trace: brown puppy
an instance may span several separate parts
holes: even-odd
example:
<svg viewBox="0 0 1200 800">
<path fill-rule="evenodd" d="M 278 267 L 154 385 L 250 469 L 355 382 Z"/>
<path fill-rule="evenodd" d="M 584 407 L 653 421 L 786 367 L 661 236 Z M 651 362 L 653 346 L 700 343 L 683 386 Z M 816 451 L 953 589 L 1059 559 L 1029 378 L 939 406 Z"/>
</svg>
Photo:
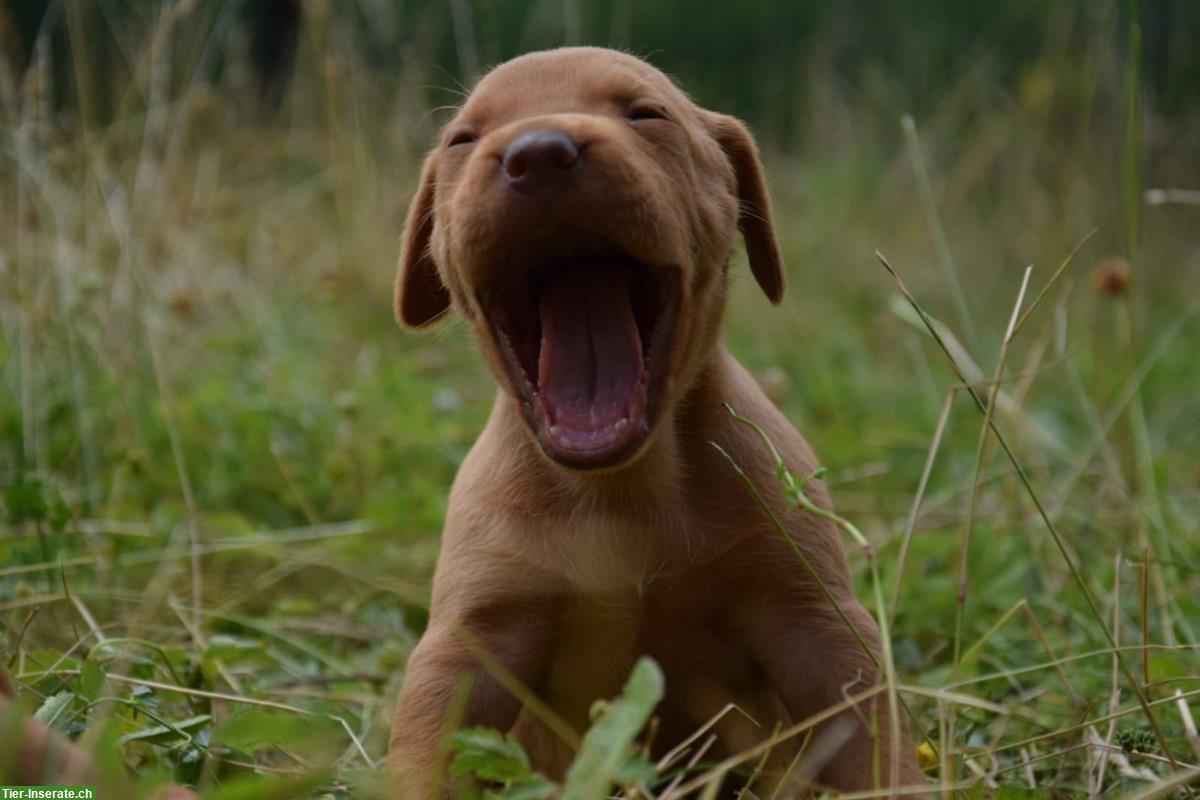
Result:
<svg viewBox="0 0 1200 800">
<path fill-rule="evenodd" d="M 804 512 L 788 513 L 764 443 L 725 413 L 723 402 L 761 423 L 798 475 L 817 466 L 806 443 L 719 342 L 730 252 L 740 229 L 757 283 L 773 303 L 782 297 L 784 276 L 756 145 L 740 121 L 698 108 L 658 70 L 632 56 L 604 49 L 570 48 L 522 56 L 495 69 L 480 82 L 425 163 L 405 231 L 394 300 L 398 320 L 412 329 L 427 326 L 453 307 L 464 317 L 502 387 L 487 425 L 452 486 L 428 629 L 410 660 L 391 736 L 391 765 L 402 773 L 400 797 L 423 800 L 443 784 L 439 748 L 456 688 L 472 680 L 463 723 L 515 730 L 540 769 L 560 773 L 572 754 L 471 654 L 480 646 L 576 730 L 584 730 L 592 702 L 615 694 L 639 654 L 655 657 L 667 678 L 657 743 L 673 746 L 732 702 L 752 716 L 726 715 L 717 729 L 724 751 L 733 753 L 877 684 L 875 664 L 712 442 L 729 452 L 768 497 L 834 597 L 877 653 L 878 629 L 856 597 L 835 527 Z M 817 732 L 827 758 L 811 742 L 805 777 L 842 790 L 869 788 L 890 776 L 887 703 L 873 702 L 832 720 Z M 897 744 L 900 784 L 920 781 L 906 732 Z M 770 765 L 778 777 L 796 750 L 781 747 Z M 824 486 L 813 483 L 810 494 L 827 505 Z"/>
</svg>

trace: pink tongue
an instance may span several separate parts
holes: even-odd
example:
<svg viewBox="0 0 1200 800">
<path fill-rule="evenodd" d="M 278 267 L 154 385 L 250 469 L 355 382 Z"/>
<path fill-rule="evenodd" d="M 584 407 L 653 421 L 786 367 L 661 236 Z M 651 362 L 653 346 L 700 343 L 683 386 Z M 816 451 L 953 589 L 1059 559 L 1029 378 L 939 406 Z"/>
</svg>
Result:
<svg viewBox="0 0 1200 800">
<path fill-rule="evenodd" d="M 630 416 L 643 370 L 642 347 L 631 305 L 627 281 L 606 271 L 582 271 L 556 276 L 539 296 L 542 333 L 538 369 L 538 388 L 552 424 L 579 432 L 600 433 Z"/>
</svg>

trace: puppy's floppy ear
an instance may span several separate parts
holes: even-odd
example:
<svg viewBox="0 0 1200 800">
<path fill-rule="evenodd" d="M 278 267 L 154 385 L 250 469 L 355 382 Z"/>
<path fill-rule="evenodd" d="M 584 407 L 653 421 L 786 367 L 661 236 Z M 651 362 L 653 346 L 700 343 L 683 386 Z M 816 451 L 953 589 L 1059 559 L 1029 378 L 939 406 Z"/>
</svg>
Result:
<svg viewBox="0 0 1200 800">
<path fill-rule="evenodd" d="M 418 189 L 409 208 L 404 229 L 394 292 L 394 310 L 397 321 L 403 326 L 414 329 L 426 326 L 444 314 L 450 306 L 450 295 L 440 278 L 430 251 L 431 236 L 433 231 L 437 165 L 436 155 L 430 155 L 423 166 Z"/>
<path fill-rule="evenodd" d="M 742 233 L 752 273 L 763 291 L 772 303 L 777 304 L 781 301 L 784 289 L 784 275 L 782 258 L 773 228 L 770 204 L 764 173 L 754 139 L 745 125 L 735 118 L 707 111 L 704 118 L 710 132 L 720 145 L 733 168 L 737 185 L 739 208 L 738 226 Z"/>
</svg>

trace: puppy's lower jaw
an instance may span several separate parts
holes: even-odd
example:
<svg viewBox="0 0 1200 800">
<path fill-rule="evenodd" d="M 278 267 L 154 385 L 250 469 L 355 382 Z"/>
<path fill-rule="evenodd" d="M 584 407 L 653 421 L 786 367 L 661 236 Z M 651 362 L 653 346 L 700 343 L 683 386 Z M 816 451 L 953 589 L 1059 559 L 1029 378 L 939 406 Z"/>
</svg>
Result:
<svg viewBox="0 0 1200 800">
<path fill-rule="evenodd" d="M 493 338 L 526 421 L 543 451 L 554 461 L 575 469 L 611 467 L 632 459 L 651 434 L 669 367 L 678 298 L 673 270 L 646 265 L 610 246 L 594 246 L 590 253 L 569 255 L 565 264 L 550 246 L 545 253 L 509 264 L 504 279 L 480 294 Z"/>
</svg>

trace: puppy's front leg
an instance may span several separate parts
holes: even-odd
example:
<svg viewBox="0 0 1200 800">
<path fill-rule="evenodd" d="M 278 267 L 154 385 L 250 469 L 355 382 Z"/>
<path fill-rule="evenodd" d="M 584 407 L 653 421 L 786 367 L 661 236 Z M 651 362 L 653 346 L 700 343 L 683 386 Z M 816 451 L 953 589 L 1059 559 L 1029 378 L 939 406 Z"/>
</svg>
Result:
<svg viewBox="0 0 1200 800">
<path fill-rule="evenodd" d="M 802 592 L 787 608 L 774 607 L 752 630 L 753 645 L 771 682 L 796 723 L 876 686 L 881 672 L 843 618 L 815 593 Z M 899 783 L 891 785 L 892 726 L 886 694 L 880 693 L 819 727 L 809 743 L 809 754 L 819 771 L 815 778 L 823 785 L 844 791 L 921 785 L 924 781 L 909 739 L 908 722 L 901 709 L 897 745 Z M 839 598 L 844 614 L 877 659 L 881 651 L 878 627 L 869 613 L 849 594 Z"/>
<path fill-rule="evenodd" d="M 446 769 L 444 746 L 452 700 L 464 681 L 471 689 L 460 725 L 493 727 L 505 732 L 512 726 L 521 707 L 517 699 L 507 691 L 471 652 L 480 648 L 525 686 L 535 687 L 545 664 L 552 626 L 544 614 L 544 604 L 529 602 L 476 610 L 450 621 L 435 618 L 410 657 L 391 732 L 388 763 L 396 776 L 399 800 L 432 800 L 443 795 Z"/>
</svg>

